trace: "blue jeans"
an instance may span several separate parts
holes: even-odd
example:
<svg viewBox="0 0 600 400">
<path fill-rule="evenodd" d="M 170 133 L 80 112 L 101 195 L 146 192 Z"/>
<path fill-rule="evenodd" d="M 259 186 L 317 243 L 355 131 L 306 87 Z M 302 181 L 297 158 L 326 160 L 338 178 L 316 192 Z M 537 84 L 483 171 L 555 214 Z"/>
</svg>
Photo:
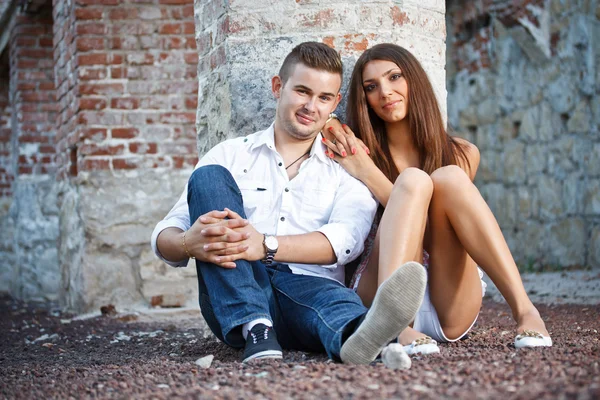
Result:
<svg viewBox="0 0 600 400">
<path fill-rule="evenodd" d="M 245 344 L 241 328 L 243 324 L 259 318 L 266 318 L 272 321 L 280 344 L 283 348 L 317 352 L 325 351 L 330 358 L 339 360 L 340 350 L 344 340 L 355 330 L 367 311 L 357 294 L 340 283 L 326 278 L 293 274 L 286 264 L 277 264 L 267 267 L 260 261 L 237 260 L 235 269 L 225 269 L 214 264 L 196 260 L 199 286 L 199 301 L 202 314 L 211 330 L 220 340 L 233 347 L 242 348 Z M 222 166 L 210 165 L 196 169 L 188 182 L 188 203 L 191 222 L 195 221 L 202 215 L 213 210 L 222 210 L 227 207 L 245 218 L 242 195 L 231 173 Z"/>
</svg>

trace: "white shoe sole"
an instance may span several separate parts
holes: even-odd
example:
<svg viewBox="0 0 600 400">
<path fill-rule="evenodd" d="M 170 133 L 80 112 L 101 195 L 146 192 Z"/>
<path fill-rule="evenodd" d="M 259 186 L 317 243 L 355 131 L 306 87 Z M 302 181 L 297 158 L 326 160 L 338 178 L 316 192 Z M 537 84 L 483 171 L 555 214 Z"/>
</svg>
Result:
<svg viewBox="0 0 600 400">
<path fill-rule="evenodd" d="M 517 349 L 523 348 L 540 347 L 552 347 L 552 339 L 548 336 L 542 336 L 541 338 L 537 337 L 522 337 L 521 338 L 519 334 L 515 339 L 514 344 Z"/>
<path fill-rule="evenodd" d="M 260 352 L 259 352 L 252 355 L 242 360 L 242 363 L 245 363 L 250 362 L 255 360 L 266 359 L 282 359 L 282 352 L 277 350 L 268 350 Z"/>
<path fill-rule="evenodd" d="M 423 300 L 427 279 L 425 268 L 421 264 L 414 262 L 408 262 L 400 267 L 379 287 L 371 307 L 362 323 L 343 345 L 340 352 L 340 357 L 344 363 L 364 365 L 374 361 L 384 347 L 404 330 L 414 318 Z"/>
</svg>

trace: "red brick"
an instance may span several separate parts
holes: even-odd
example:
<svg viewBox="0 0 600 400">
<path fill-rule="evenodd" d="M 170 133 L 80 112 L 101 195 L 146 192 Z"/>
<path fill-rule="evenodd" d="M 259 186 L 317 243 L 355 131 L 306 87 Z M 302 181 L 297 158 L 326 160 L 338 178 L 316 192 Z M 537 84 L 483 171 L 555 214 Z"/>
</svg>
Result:
<svg viewBox="0 0 600 400">
<path fill-rule="evenodd" d="M 183 23 L 183 33 L 186 34 L 195 34 L 195 25 L 193 21 L 188 21 Z"/>
<path fill-rule="evenodd" d="M 157 152 L 157 144 L 152 142 L 151 143 L 141 142 L 135 142 L 129 144 L 129 150 L 131 153 L 142 154 L 156 154 Z"/>
<path fill-rule="evenodd" d="M 34 37 L 28 36 L 20 36 L 16 38 L 15 44 L 19 47 L 33 47 L 37 45 L 38 43 L 38 39 Z"/>
<path fill-rule="evenodd" d="M 80 109 L 85 110 L 101 110 L 107 107 L 107 103 L 105 99 L 88 98 L 81 98 L 79 102 Z"/>
<path fill-rule="evenodd" d="M 98 20 L 102 18 L 102 15 L 103 9 L 99 8 L 91 8 L 85 7 L 87 8 L 76 8 L 75 13 L 76 19 L 81 20 Z"/>
<path fill-rule="evenodd" d="M 187 64 L 197 64 L 199 58 L 197 53 L 195 52 L 191 52 L 193 53 L 185 53 L 184 55 L 184 59 Z"/>
<path fill-rule="evenodd" d="M 55 87 L 53 82 L 40 82 L 38 86 L 38 89 L 41 90 L 55 90 Z"/>
<path fill-rule="evenodd" d="M 106 170 L 110 169 L 110 159 L 106 158 L 83 158 L 79 163 L 79 170 L 85 171 L 102 170 Z"/>
<path fill-rule="evenodd" d="M 112 164 L 114 169 L 134 169 L 138 168 L 138 162 L 137 164 L 136 160 L 119 158 L 118 158 L 114 158 L 116 159 L 112 159 Z"/>
<path fill-rule="evenodd" d="M 104 49 L 104 38 L 100 37 L 99 38 L 93 37 L 94 38 L 88 37 L 81 37 L 76 39 L 76 47 L 78 51 L 86 52 L 92 50 L 100 50 Z"/>
<path fill-rule="evenodd" d="M 90 83 L 82 83 L 80 86 L 80 93 L 84 95 L 87 94 L 93 95 L 104 94 L 122 94 L 124 91 L 124 85 L 121 83 L 100 83 L 96 84 Z"/>
<path fill-rule="evenodd" d="M 121 4 L 123 2 L 120 0 L 76 0 L 77 4 L 86 6 L 93 5 L 105 5 L 112 6 Z"/>
<path fill-rule="evenodd" d="M 189 109 L 196 110 L 198 105 L 197 96 L 193 96 L 195 97 L 186 97 L 185 100 L 185 105 L 187 109 Z"/>
<path fill-rule="evenodd" d="M 135 98 L 128 97 L 125 97 L 121 98 L 113 98 L 111 101 L 111 108 L 116 109 L 137 109 L 139 106 L 139 99 Z"/>
<path fill-rule="evenodd" d="M 81 67 L 81 65 L 109 65 L 109 59 L 108 54 L 104 53 L 94 53 L 92 54 L 84 54 L 78 56 L 78 63 Z"/>
<path fill-rule="evenodd" d="M 39 45 L 42 47 L 53 48 L 53 38 L 51 37 L 42 37 L 40 38 L 39 39 Z"/>
<path fill-rule="evenodd" d="M 88 23 L 76 23 L 76 31 L 78 35 L 103 35 L 107 33 L 107 29 L 105 24 L 97 22 L 92 22 Z"/>
<path fill-rule="evenodd" d="M 93 141 L 98 142 L 105 140 L 107 137 L 107 129 L 101 128 L 87 128 L 82 130 L 80 134 L 82 140 L 83 139 L 88 139 Z"/>
<path fill-rule="evenodd" d="M 193 4 L 193 0 L 159 0 L 159 4 L 176 5 L 184 5 Z"/>
<path fill-rule="evenodd" d="M 27 82 L 21 82 L 17 84 L 17 90 L 19 91 L 32 90 L 36 89 L 36 85 L 37 86 L 35 83 Z"/>
<path fill-rule="evenodd" d="M 82 80 L 94 80 L 105 79 L 107 76 L 107 69 L 104 67 L 100 68 L 79 68 L 79 78 Z"/>
<path fill-rule="evenodd" d="M 160 118 L 160 122 L 170 124 L 174 123 L 177 124 L 181 123 L 182 124 L 191 123 L 191 124 L 195 123 L 196 115 L 195 113 L 187 112 L 178 112 L 174 113 L 166 113 L 162 114 Z"/>
<path fill-rule="evenodd" d="M 120 9 L 115 9 L 110 11 L 109 14 L 109 19 L 114 20 L 138 19 L 138 10 L 134 8 L 118 8 Z"/>
<path fill-rule="evenodd" d="M 129 139 L 137 137 L 139 133 L 138 129 L 134 128 L 115 128 L 111 129 L 111 134 L 112 138 L 117 139 Z"/>
<path fill-rule="evenodd" d="M 125 147 L 123 144 L 115 145 L 100 145 L 92 143 L 82 144 L 79 150 L 80 155 L 97 156 L 110 156 L 121 155 L 124 153 Z"/>
<path fill-rule="evenodd" d="M 159 31 L 160 34 L 181 34 L 182 32 L 182 24 L 180 23 L 165 23 L 160 26 Z"/>
<path fill-rule="evenodd" d="M 119 79 L 124 78 L 125 74 L 124 73 L 124 69 L 121 67 L 111 67 L 111 78 L 115 79 Z"/>
</svg>

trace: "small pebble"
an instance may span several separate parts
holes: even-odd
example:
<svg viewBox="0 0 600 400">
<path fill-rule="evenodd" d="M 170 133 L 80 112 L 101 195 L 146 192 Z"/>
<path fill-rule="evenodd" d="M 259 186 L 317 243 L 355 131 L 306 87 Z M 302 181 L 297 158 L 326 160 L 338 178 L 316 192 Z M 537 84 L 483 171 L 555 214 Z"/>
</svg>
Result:
<svg viewBox="0 0 600 400">
<path fill-rule="evenodd" d="M 396 343 L 392 343 L 384 348 L 382 352 L 382 360 L 385 366 L 391 369 L 396 370 L 406 370 L 410 369 L 412 363 L 410 358 L 406 352 L 401 344 Z"/>
<path fill-rule="evenodd" d="M 210 368 L 214 358 L 214 355 L 210 355 L 197 359 L 195 362 L 195 364 L 199 366 L 199 367 L 203 369 L 207 369 Z"/>
</svg>

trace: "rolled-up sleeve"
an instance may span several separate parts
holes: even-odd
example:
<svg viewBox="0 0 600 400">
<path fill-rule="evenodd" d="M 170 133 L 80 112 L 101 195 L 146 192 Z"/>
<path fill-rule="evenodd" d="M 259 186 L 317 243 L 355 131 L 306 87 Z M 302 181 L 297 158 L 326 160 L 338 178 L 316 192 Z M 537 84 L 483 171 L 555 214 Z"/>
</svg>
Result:
<svg viewBox="0 0 600 400">
<path fill-rule="evenodd" d="M 187 258 L 178 262 L 175 262 L 165 259 L 160 252 L 157 245 L 157 239 L 160 233 L 165 229 L 173 227 L 181 229 L 183 231 L 187 231 L 190 227 L 190 219 L 187 201 L 187 183 L 185 188 L 177 203 L 175 205 L 164 219 L 158 222 L 153 231 L 151 238 L 151 245 L 156 256 L 169 265 L 173 267 L 183 267 L 187 266 L 189 260 Z"/>
<path fill-rule="evenodd" d="M 377 208 L 378 204 L 366 186 L 361 182 L 344 172 L 341 183 L 336 192 L 334 204 L 328 223 L 317 230 L 325 235 L 329 241 L 336 255 L 338 265 L 345 265 L 358 257 L 364 249 L 364 243 L 369 233 Z"/>
</svg>

